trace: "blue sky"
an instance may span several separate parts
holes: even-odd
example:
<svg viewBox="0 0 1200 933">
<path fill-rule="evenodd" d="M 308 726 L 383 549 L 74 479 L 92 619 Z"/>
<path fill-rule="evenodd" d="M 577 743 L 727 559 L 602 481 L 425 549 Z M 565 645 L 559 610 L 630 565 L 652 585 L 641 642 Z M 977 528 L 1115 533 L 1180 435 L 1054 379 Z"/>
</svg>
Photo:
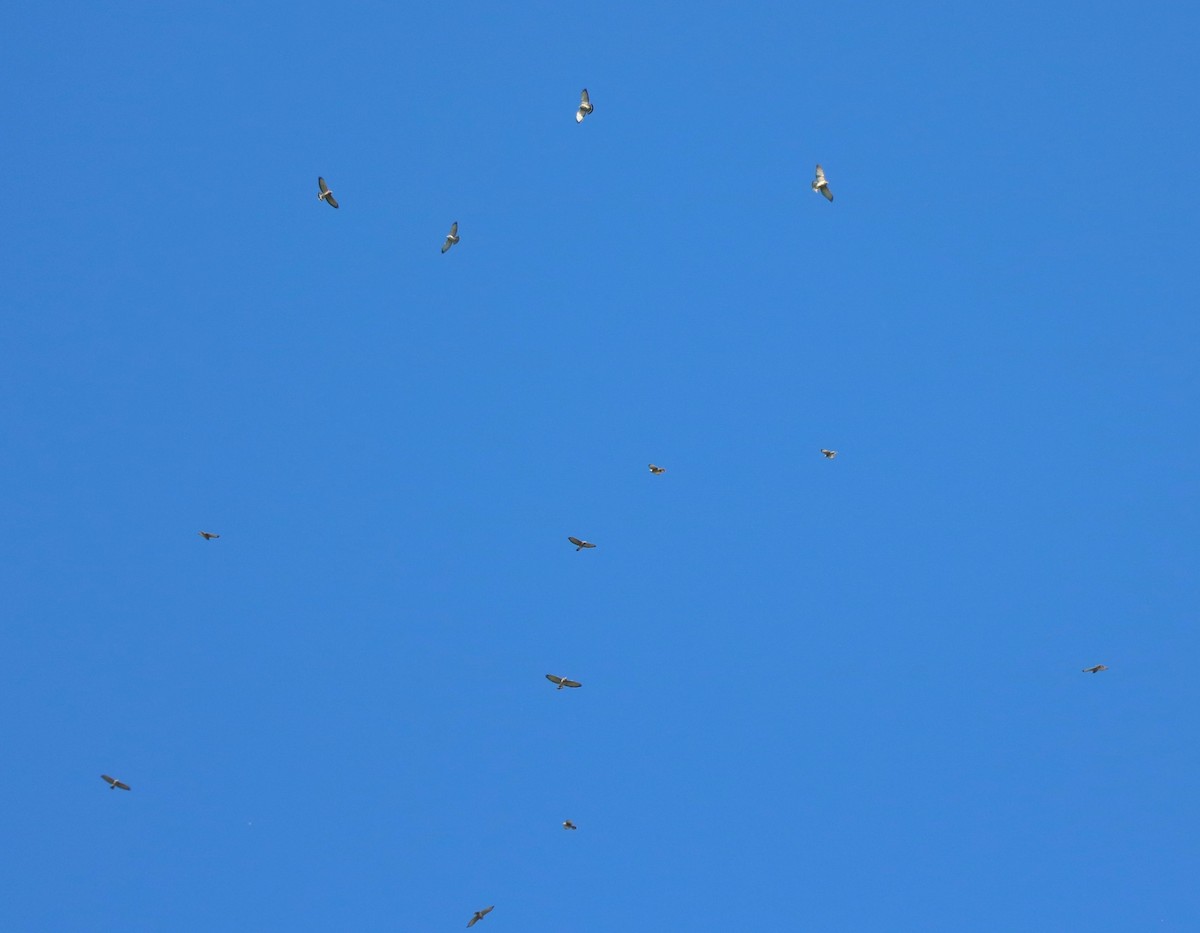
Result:
<svg viewBox="0 0 1200 933">
<path fill-rule="evenodd" d="M 0 825 L 7 930 L 452 930 L 495 903 L 479 930 L 837 930 L 1193 930 L 1200 927 L 1196 721 L 1196 326 L 1195 12 L 1180 5 L 863 3 L 517 5 L 465 2 L 452 5 L 29 3 L 8 13 L 0 61 L 6 188 L 0 427 L 5 500 L 0 741 L 11 773 Z M 815 162 L 825 166 L 835 203 L 808 190 Z M 580 127 L 572 118 L 583 86 L 597 109 Z M 316 176 L 327 177 L 342 208 L 316 201 Z M 545 672 L 579 678 L 582 690 L 554 691 Z M 101 771 L 129 781 L 133 793 L 107 792 Z M 453 220 L 463 239 L 445 256 L 438 249 Z M 599 543 L 576 554 L 567 534 Z"/>
</svg>

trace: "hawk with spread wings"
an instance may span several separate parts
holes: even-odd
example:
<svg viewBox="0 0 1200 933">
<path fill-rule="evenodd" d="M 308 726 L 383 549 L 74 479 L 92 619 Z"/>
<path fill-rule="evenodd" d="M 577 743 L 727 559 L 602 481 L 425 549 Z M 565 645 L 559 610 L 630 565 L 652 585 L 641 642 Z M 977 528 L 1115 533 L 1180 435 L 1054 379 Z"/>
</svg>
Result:
<svg viewBox="0 0 1200 933">
<path fill-rule="evenodd" d="M 318 182 L 319 190 L 318 199 L 326 201 L 330 206 L 336 209 L 340 206 L 332 193 L 323 177 L 319 177 Z"/>
<path fill-rule="evenodd" d="M 589 94 L 586 88 L 581 91 L 580 103 L 576 115 L 576 119 L 577 123 L 582 123 L 585 117 L 593 112 L 594 108 L 590 101 Z"/>
<path fill-rule="evenodd" d="M 825 174 L 820 164 L 817 164 L 815 178 L 811 185 L 813 191 L 821 193 L 828 201 L 833 202 L 833 195 L 828 185 Z"/>
</svg>

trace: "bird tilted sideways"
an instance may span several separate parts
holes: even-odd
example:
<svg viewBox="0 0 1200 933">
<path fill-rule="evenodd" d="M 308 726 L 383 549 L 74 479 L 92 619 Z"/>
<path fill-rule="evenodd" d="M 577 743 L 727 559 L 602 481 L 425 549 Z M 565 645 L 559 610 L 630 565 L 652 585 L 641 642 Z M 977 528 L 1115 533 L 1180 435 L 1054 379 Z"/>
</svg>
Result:
<svg viewBox="0 0 1200 933">
<path fill-rule="evenodd" d="M 833 202 L 833 195 L 829 187 L 823 170 L 820 164 L 817 164 L 815 178 L 811 185 L 813 191 L 821 193 L 828 201 Z"/>
<path fill-rule="evenodd" d="M 339 205 L 332 193 L 323 177 L 319 177 L 318 182 L 319 188 L 318 199 L 326 201 L 332 208 L 338 208 Z"/>
<path fill-rule="evenodd" d="M 576 115 L 576 123 L 582 123 L 585 117 L 593 112 L 594 108 L 590 101 L 588 90 L 586 88 L 581 91 L 580 103 Z"/>
</svg>

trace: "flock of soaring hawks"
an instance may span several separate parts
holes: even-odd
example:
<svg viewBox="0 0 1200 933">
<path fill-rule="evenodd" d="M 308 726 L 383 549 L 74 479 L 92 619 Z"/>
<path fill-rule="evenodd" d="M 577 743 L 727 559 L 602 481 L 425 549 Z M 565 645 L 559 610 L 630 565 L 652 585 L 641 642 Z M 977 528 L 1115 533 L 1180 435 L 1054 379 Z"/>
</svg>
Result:
<svg viewBox="0 0 1200 933">
<path fill-rule="evenodd" d="M 832 203 L 833 195 L 822 166 L 817 163 L 811 188 Z M 582 123 L 594 110 L 587 88 L 581 90 L 580 103 L 575 115 L 576 123 Z M 339 205 L 325 179 L 318 177 L 318 199 L 337 209 Z M 581 682 L 546 673 L 546 678 L 559 690 L 566 688 L 578 688 L 582 686 Z M 459 242 L 458 225 L 456 220 L 452 225 L 441 247 L 443 254 Z M 102 778 L 112 790 L 121 789 L 127 791 L 131 790 L 130 785 L 103 773 Z M 597 544 L 569 535 L 567 539 L 578 551 L 595 548 Z M 466 926 L 471 927 L 494 909 L 492 905 L 475 912 Z M 1092 674 L 1108 670 L 1106 665 L 1099 664 L 1082 670 Z M 820 453 L 828 460 L 833 460 L 839 452 L 831 449 L 821 449 Z M 666 472 L 665 468 L 649 463 L 649 472 L 654 475 L 661 475 Z M 221 535 L 201 530 L 199 535 L 207 541 L 218 539 Z M 577 826 L 570 820 L 564 820 L 561 825 L 566 830 L 577 830 Z"/>
</svg>

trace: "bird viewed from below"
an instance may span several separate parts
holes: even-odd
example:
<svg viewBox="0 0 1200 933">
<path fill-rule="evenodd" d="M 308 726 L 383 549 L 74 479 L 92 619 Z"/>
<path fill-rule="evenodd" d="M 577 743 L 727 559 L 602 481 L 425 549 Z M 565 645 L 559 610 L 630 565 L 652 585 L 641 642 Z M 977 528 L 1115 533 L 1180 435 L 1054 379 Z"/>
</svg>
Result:
<svg viewBox="0 0 1200 933">
<path fill-rule="evenodd" d="M 649 470 L 652 474 L 657 475 L 662 474 L 666 472 L 665 468 L 659 467 L 652 463 L 647 466 L 649 466 Z"/>
<path fill-rule="evenodd" d="M 456 220 L 452 225 L 448 234 L 441 248 L 443 254 L 447 252 L 451 247 L 459 242 L 460 238 L 458 234 L 458 224 Z"/>
<path fill-rule="evenodd" d="M 1083 672 L 1092 674 L 1108 670 L 1109 668 L 1105 665 L 1099 664 L 1089 668 L 1083 669 L 1082 673 Z"/>
<path fill-rule="evenodd" d="M 545 674 L 546 678 L 553 683 L 557 685 L 556 689 L 562 690 L 564 687 L 573 688 L 577 688 L 581 687 L 581 683 L 579 682 L 563 678 L 553 674 Z"/>
<path fill-rule="evenodd" d="M 576 547 L 577 552 L 586 548 L 596 548 L 595 544 L 578 538 L 573 536 L 568 536 L 568 541 Z"/>
<path fill-rule="evenodd" d="M 130 786 L 125 783 L 114 778 L 106 774 L 102 774 L 101 777 L 109 786 L 110 790 L 121 789 L 127 791 L 131 790 Z"/>
<path fill-rule="evenodd" d="M 208 540 L 216 539 L 221 536 L 218 534 L 210 533 L 206 531 L 199 531 L 198 534 L 207 541 Z"/>
<path fill-rule="evenodd" d="M 816 164 L 816 175 L 814 180 L 811 185 L 813 191 L 821 193 L 828 201 L 833 202 L 833 195 L 829 187 L 823 170 L 820 164 Z"/>
<path fill-rule="evenodd" d="M 821 453 L 825 456 L 826 459 L 834 459 L 837 455 L 837 451 L 828 449 L 821 449 Z"/>
<path fill-rule="evenodd" d="M 318 199 L 326 201 L 330 206 L 336 209 L 340 206 L 332 193 L 323 177 L 319 177 L 318 182 L 319 188 Z"/>
<path fill-rule="evenodd" d="M 576 114 L 576 123 L 582 123 L 585 117 L 593 112 L 593 106 L 590 102 L 588 90 L 585 87 L 581 92 L 580 104 Z"/>
<path fill-rule="evenodd" d="M 494 904 L 482 910 L 476 911 L 472 918 L 468 922 L 467 927 L 469 928 L 494 909 Z"/>
<path fill-rule="evenodd" d="M 563 828 L 566 830 L 577 830 L 577 827 L 571 820 L 567 820 L 562 823 Z"/>
</svg>

